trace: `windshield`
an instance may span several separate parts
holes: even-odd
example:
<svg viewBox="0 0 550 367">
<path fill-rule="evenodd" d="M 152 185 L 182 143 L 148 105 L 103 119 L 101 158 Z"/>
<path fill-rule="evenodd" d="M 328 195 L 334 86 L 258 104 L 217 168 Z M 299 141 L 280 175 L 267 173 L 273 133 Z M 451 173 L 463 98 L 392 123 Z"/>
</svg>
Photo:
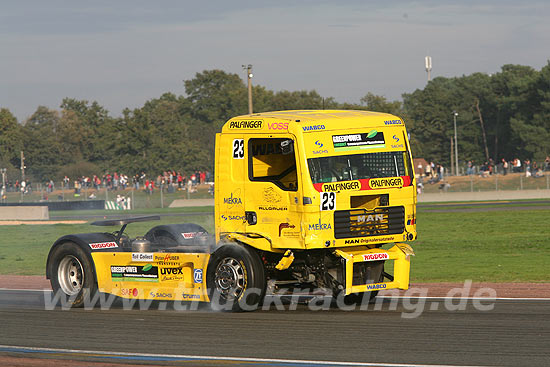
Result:
<svg viewBox="0 0 550 367">
<path fill-rule="evenodd" d="M 407 152 L 403 151 L 396 151 L 394 152 L 381 152 L 314 158 L 309 158 L 308 163 L 310 175 L 313 183 L 321 183 L 387 177 L 410 176 L 413 174 Z"/>
</svg>

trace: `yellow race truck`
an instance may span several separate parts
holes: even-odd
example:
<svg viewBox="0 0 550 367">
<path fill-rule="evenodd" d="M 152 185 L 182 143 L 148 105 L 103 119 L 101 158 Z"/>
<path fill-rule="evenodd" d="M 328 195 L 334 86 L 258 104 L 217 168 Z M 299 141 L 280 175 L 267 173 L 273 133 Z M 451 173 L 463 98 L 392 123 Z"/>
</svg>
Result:
<svg viewBox="0 0 550 367">
<path fill-rule="evenodd" d="M 416 186 L 408 137 L 403 120 L 393 115 L 363 111 L 327 110 L 269 112 L 239 116 L 228 121 L 216 137 L 215 157 L 215 234 L 208 234 L 204 228 L 194 224 L 172 224 L 153 227 L 144 236 L 131 239 L 125 233 L 126 226 L 133 222 L 160 218 L 148 217 L 100 221 L 91 224 L 105 226 L 122 225 L 121 229 L 112 233 L 94 233 L 66 235 L 55 242 L 48 257 L 46 272 L 54 290 L 70 297 L 72 305 L 79 306 L 99 291 L 127 298 L 216 302 L 232 310 L 253 310 L 263 299 L 267 290 L 323 288 L 349 297 L 364 294 L 372 297 L 381 289 L 407 289 L 409 285 L 410 256 L 415 253 L 406 242 L 416 240 Z"/>
</svg>

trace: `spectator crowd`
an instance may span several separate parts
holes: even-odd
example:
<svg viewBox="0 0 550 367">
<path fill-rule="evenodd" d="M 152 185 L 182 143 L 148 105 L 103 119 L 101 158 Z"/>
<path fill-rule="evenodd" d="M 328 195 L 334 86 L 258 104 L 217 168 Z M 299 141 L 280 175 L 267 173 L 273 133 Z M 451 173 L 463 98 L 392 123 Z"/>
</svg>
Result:
<svg viewBox="0 0 550 367">
<path fill-rule="evenodd" d="M 196 191 L 196 186 L 200 184 L 208 183 L 212 181 L 211 173 L 208 171 L 195 171 L 188 174 L 173 170 L 167 170 L 156 176 L 150 177 L 144 172 L 130 176 L 123 173 L 116 172 L 99 175 L 84 176 L 72 178 L 64 176 L 58 188 L 65 189 L 74 189 L 75 195 L 80 195 L 82 190 L 93 190 L 97 191 L 104 189 L 111 191 L 125 190 L 132 186 L 135 190 L 143 189 L 146 193 L 151 194 L 156 190 L 163 190 L 163 192 L 171 193 L 177 190 L 188 190 L 190 193 Z M 32 192 L 31 182 L 27 180 L 17 180 L 14 182 L 7 180 L 1 188 L 3 193 L 10 192 L 19 192 L 26 194 Z M 43 183 L 47 193 L 52 193 L 56 188 L 54 181 L 50 179 Z"/>
</svg>

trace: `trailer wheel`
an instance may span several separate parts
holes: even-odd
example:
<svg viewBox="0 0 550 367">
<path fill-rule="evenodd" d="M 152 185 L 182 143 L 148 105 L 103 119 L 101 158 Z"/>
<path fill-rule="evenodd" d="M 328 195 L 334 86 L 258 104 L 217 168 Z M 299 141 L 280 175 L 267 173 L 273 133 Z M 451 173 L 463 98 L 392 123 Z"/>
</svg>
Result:
<svg viewBox="0 0 550 367">
<path fill-rule="evenodd" d="M 255 310 L 263 299 L 266 288 L 266 281 L 264 268 L 258 255 L 255 251 L 241 245 L 235 244 L 225 244 L 216 251 L 211 257 L 207 270 L 206 280 L 212 308 L 217 310 L 234 311 L 250 311 Z"/>
<path fill-rule="evenodd" d="M 94 300 L 94 297 L 97 292 L 97 285 L 93 271 L 93 266 L 88 256 L 79 246 L 72 242 L 67 242 L 57 246 L 50 257 L 50 261 L 48 265 L 51 285 L 54 293 L 55 298 L 60 292 L 62 305 L 73 307 L 83 307 L 86 300 Z"/>
</svg>

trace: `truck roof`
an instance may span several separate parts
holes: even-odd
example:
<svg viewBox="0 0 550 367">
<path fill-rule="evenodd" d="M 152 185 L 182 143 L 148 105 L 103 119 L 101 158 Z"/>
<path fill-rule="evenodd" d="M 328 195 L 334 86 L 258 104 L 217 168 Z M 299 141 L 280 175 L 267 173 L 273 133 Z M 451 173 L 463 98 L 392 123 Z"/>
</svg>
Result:
<svg viewBox="0 0 550 367">
<path fill-rule="evenodd" d="M 222 130 L 224 132 L 229 132 L 239 130 L 276 133 L 278 132 L 282 133 L 296 129 L 300 129 L 304 132 L 324 130 L 372 127 L 388 125 L 403 125 L 403 121 L 398 117 L 391 114 L 367 111 L 355 110 L 291 110 L 287 111 L 280 111 L 256 113 L 234 117 L 225 124 Z M 322 125 L 322 129 L 318 127 Z"/>
</svg>

